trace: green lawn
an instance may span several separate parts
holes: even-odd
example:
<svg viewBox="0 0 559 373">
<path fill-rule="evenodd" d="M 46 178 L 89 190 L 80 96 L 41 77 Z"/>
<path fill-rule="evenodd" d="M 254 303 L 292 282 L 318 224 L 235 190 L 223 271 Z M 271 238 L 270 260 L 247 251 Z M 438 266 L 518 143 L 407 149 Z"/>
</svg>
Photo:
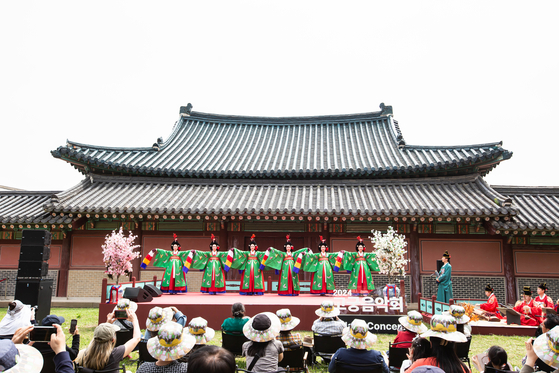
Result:
<svg viewBox="0 0 559 373">
<path fill-rule="evenodd" d="M 472 341 L 470 355 L 470 359 L 475 355 L 484 351 L 492 345 L 498 345 L 504 348 L 508 352 L 509 361 L 513 365 L 520 366 L 524 354 L 524 343 L 527 338 L 523 337 L 485 336 L 475 335 Z M 97 324 L 98 316 L 98 309 L 94 308 L 52 308 L 51 313 L 62 316 L 67 320 L 63 326 L 66 333 L 71 319 L 77 318 L 81 337 L 81 349 L 88 345 L 92 338 L 94 330 Z M 388 343 L 392 341 L 396 336 L 392 334 L 377 334 L 378 340 L 375 348 L 381 351 L 388 351 Z M 126 359 L 127 369 L 133 372 L 137 371 L 135 362 L 129 361 L 137 358 L 137 353 L 133 353 L 130 359 Z M 315 367 L 311 367 L 310 372 L 327 372 L 327 365 L 320 364 Z M 210 344 L 221 346 L 221 332 L 216 330 L 216 335 Z M 237 364 L 241 367 L 245 367 L 244 359 L 237 357 Z M 0 311 L 0 318 L 6 314 L 6 308 Z M 312 332 L 299 331 L 303 335 L 312 335 Z M 70 337 L 67 333 L 68 341 L 70 344 Z M 472 364 L 472 369 L 475 371 Z"/>
</svg>

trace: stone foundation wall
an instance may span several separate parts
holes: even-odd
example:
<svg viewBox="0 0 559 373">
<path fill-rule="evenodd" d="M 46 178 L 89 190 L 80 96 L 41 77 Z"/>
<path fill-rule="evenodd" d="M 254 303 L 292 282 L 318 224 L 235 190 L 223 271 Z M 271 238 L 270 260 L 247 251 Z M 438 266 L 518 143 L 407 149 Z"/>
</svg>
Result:
<svg viewBox="0 0 559 373">
<path fill-rule="evenodd" d="M 499 303 L 510 302 L 505 296 L 505 278 L 503 277 L 466 276 L 452 276 L 453 297 L 458 298 L 487 299 L 484 292 L 486 284 L 489 284 L 493 287 Z M 433 295 L 437 295 L 437 285 L 434 277 L 424 275 L 422 278 L 422 296 L 428 298 Z"/>
<path fill-rule="evenodd" d="M 16 281 L 17 273 L 17 269 L 4 269 L 0 271 L 0 279 L 8 278 L 8 279 L 0 284 L 0 298 L 4 298 L 4 294 L 9 299 L 13 299 L 15 292 Z M 55 296 L 58 283 L 57 284 L 58 276 L 58 270 L 49 270 L 46 278 L 53 279 L 53 296 Z"/>
<path fill-rule="evenodd" d="M 103 270 L 69 270 L 68 285 L 67 297 L 101 297 L 101 288 L 102 280 L 107 277 Z M 123 281 L 127 281 L 126 277 Z"/>
</svg>

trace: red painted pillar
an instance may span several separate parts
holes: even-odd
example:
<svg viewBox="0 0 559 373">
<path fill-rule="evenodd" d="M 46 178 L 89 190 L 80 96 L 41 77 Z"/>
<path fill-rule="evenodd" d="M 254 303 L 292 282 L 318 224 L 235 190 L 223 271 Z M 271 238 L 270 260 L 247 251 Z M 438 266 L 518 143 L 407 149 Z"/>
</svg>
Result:
<svg viewBox="0 0 559 373">
<path fill-rule="evenodd" d="M 62 242 L 62 246 L 60 256 L 60 266 L 58 276 L 57 289 L 56 293 L 58 297 L 67 297 L 68 288 L 69 268 L 70 257 L 71 247 L 71 243 L 72 231 L 66 232 Z"/>
<path fill-rule="evenodd" d="M 502 242 L 503 242 L 503 266 L 505 279 L 505 283 L 506 303 L 510 304 L 516 302 L 516 281 L 514 269 L 514 261 L 512 245 L 508 243 L 505 238 Z"/>
<path fill-rule="evenodd" d="M 410 264 L 411 298 L 411 302 L 418 302 L 419 300 L 417 294 L 419 294 L 421 290 L 420 264 L 419 241 L 419 236 L 417 231 L 413 230 L 412 231 L 409 236 L 409 250 Z"/>
</svg>

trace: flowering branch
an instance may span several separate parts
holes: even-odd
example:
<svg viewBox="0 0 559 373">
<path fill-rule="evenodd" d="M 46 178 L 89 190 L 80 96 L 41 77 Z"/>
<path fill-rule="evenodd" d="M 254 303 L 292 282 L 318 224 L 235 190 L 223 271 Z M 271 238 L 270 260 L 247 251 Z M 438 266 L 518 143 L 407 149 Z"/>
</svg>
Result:
<svg viewBox="0 0 559 373">
<path fill-rule="evenodd" d="M 103 258 L 106 269 L 105 273 L 111 280 L 115 275 L 117 285 L 120 275 L 127 275 L 133 270 L 132 260 L 140 256 L 140 252 L 134 252 L 134 249 L 139 248 L 141 245 L 134 245 L 134 240 L 138 237 L 129 232 L 129 237 L 125 237 L 121 227 L 117 234 L 115 230 L 109 235 L 106 236 L 105 242 L 102 246 L 104 259 Z"/>
<path fill-rule="evenodd" d="M 392 285 L 392 278 L 396 276 L 405 276 L 405 267 L 409 261 L 409 260 L 404 257 L 407 251 L 403 249 L 407 246 L 404 235 L 397 234 L 393 227 L 389 225 L 387 232 L 383 234 L 381 231 L 373 230 L 372 229 L 373 237 L 369 237 L 376 248 L 376 260 L 380 270 L 380 273 L 388 276 L 388 283 Z"/>
</svg>

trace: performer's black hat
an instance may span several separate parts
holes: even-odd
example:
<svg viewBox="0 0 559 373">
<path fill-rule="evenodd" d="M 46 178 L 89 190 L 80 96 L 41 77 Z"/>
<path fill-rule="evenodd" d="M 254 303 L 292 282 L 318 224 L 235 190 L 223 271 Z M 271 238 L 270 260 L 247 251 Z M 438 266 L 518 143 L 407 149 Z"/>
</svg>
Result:
<svg viewBox="0 0 559 373">
<path fill-rule="evenodd" d="M 292 248 L 293 250 L 293 245 L 290 239 L 290 235 L 286 235 L 286 243 L 284 245 L 284 249 L 286 249 L 287 245 L 290 245 Z"/>
<path fill-rule="evenodd" d="M 487 284 L 485 288 L 485 291 L 494 292 L 494 291 L 493 287 L 489 284 Z"/>
<path fill-rule="evenodd" d="M 254 244 L 255 246 L 255 250 L 258 250 L 258 246 L 255 240 L 255 234 L 252 234 L 251 239 L 248 246 L 250 250 L 250 245 Z"/>
<path fill-rule="evenodd" d="M 212 240 L 210 244 L 209 245 L 210 251 L 212 248 L 212 247 L 214 244 L 217 245 L 217 249 L 219 250 L 220 246 L 215 237 L 214 234 L 211 234 L 211 240 Z"/>
<path fill-rule="evenodd" d="M 326 251 L 330 250 L 329 249 L 328 244 L 327 246 L 326 240 L 322 237 L 324 236 L 320 236 L 320 239 L 321 241 L 318 246 L 318 249 L 321 250 L 321 247 L 324 246 L 326 247 Z"/>
<path fill-rule="evenodd" d="M 174 245 L 178 245 L 178 249 L 180 250 L 181 246 L 177 239 L 178 239 L 178 237 L 174 232 L 173 235 L 174 240 L 171 244 L 171 248 L 173 248 Z"/>
<path fill-rule="evenodd" d="M 361 246 L 363 247 L 363 250 L 365 250 L 365 245 L 362 238 L 359 235 L 357 238 L 358 242 L 357 242 L 355 247 L 356 249 L 356 251 L 358 251 L 358 247 Z"/>
<path fill-rule="evenodd" d="M 531 290 L 529 285 L 527 286 L 523 286 L 523 293 L 524 295 L 528 295 L 531 296 L 532 294 Z"/>
<path fill-rule="evenodd" d="M 539 286 L 538 284 L 538 288 L 542 289 L 542 290 L 546 291 L 548 290 L 546 282 L 542 282 Z"/>
<path fill-rule="evenodd" d="M 449 253 L 447 252 L 449 251 L 445 251 L 443 254 L 443 258 L 444 257 L 448 259 L 452 258 L 451 257 Z"/>
</svg>

